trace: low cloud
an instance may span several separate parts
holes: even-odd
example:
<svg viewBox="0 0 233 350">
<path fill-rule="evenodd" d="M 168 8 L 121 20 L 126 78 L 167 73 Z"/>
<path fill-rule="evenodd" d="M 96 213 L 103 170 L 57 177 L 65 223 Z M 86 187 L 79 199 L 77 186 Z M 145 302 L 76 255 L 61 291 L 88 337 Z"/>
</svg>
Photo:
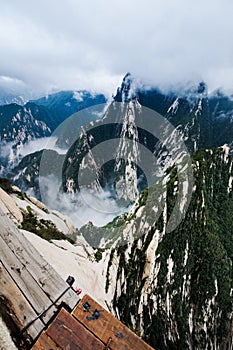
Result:
<svg viewBox="0 0 233 350">
<path fill-rule="evenodd" d="M 129 210 L 127 209 L 129 208 L 119 207 L 114 199 L 112 199 L 110 193 L 106 191 L 103 191 L 97 196 L 86 190 L 79 193 L 61 193 L 60 182 L 52 175 L 45 178 L 41 177 L 40 180 L 40 188 L 43 202 L 47 205 L 49 209 L 60 211 L 70 217 L 77 228 L 78 228 L 90 222 L 97 226 L 103 226 L 114 219 L 117 216 Z"/>
<path fill-rule="evenodd" d="M 1 144 L 0 151 L 0 159 L 4 164 L 4 168 L 8 170 L 18 165 L 23 158 L 30 154 L 47 149 L 54 150 L 60 155 L 66 155 L 67 150 L 60 148 L 56 145 L 57 137 L 51 136 L 52 137 L 47 137 L 36 139 L 29 141 L 24 144 L 19 144 L 16 148 L 14 141 Z"/>
<path fill-rule="evenodd" d="M 41 150 L 48 149 L 56 151 L 59 154 L 66 154 L 67 150 L 62 149 L 60 148 L 56 145 L 57 139 L 57 138 L 53 136 L 51 137 L 46 137 L 32 140 L 28 142 L 23 145 L 20 151 L 20 155 L 23 157 L 25 157 L 27 155 Z"/>
</svg>

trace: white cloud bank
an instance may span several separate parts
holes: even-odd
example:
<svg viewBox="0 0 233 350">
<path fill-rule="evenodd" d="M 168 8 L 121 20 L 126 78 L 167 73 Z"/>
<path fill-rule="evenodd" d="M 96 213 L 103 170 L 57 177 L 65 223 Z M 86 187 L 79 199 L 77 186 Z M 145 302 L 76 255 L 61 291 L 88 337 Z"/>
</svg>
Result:
<svg viewBox="0 0 233 350">
<path fill-rule="evenodd" d="M 231 89 L 233 73 L 233 47 L 232 43 L 233 27 L 232 21 L 233 5 L 232 0 L 198 0 L 194 1 L 186 0 L 150 0 L 140 1 L 127 0 L 110 1 L 104 0 L 94 1 L 68 0 L 64 2 L 55 0 L 35 2 L 27 0 L 18 1 L 14 0 L 7 2 L 1 1 L 0 24 L 0 75 L 15 78 L 23 81 L 34 90 L 41 91 L 56 89 L 90 89 L 107 93 L 114 91 L 122 76 L 128 71 L 145 81 L 154 84 L 167 84 L 189 80 L 206 80 L 211 89 L 221 86 Z"/>
<path fill-rule="evenodd" d="M 129 210 L 129 208 L 119 207 L 114 199 L 111 198 L 111 194 L 106 191 L 103 191 L 97 195 L 90 191 L 85 190 L 80 193 L 76 193 L 72 194 L 59 191 L 61 184 L 59 180 L 53 175 L 45 177 L 40 177 L 40 189 L 43 201 L 48 207 L 50 209 L 56 210 L 69 216 L 78 228 L 90 222 L 97 226 L 103 226 L 112 221 L 117 216 Z"/>
</svg>

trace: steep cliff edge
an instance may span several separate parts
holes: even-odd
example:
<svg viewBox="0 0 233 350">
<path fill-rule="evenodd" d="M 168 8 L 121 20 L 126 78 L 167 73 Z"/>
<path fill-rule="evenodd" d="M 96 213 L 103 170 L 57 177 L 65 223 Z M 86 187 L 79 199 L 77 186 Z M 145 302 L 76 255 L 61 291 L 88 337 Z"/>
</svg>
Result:
<svg viewBox="0 0 233 350">
<path fill-rule="evenodd" d="M 232 189 L 233 169 L 228 147 L 224 146 L 220 148 L 211 150 L 201 150 L 193 154 L 193 170 L 195 178 L 192 197 L 185 217 L 179 226 L 169 233 L 166 229 L 177 199 L 179 178 L 175 167 L 170 169 L 158 191 L 155 186 L 151 191 L 144 190 L 128 215 L 115 220 L 104 228 L 87 227 L 80 229 L 90 241 L 97 236 L 103 247 L 109 246 L 109 240 L 115 241 L 111 251 L 106 279 L 106 290 L 111 289 L 115 290 L 113 305 L 114 310 L 121 320 L 138 332 L 152 346 L 159 349 L 231 349 L 233 337 L 232 324 L 232 297 L 233 221 L 232 216 L 233 204 Z M 159 219 L 155 219 L 159 203 L 163 203 L 163 209 Z"/>
</svg>

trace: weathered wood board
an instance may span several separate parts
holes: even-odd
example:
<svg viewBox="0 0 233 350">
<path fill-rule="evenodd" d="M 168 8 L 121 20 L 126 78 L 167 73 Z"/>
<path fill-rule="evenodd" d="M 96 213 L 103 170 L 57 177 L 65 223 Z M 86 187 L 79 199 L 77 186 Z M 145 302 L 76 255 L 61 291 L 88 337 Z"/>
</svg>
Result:
<svg viewBox="0 0 233 350">
<path fill-rule="evenodd" d="M 85 295 L 79 303 L 73 312 L 74 317 L 78 320 L 88 329 L 100 339 L 107 345 L 109 342 L 109 348 L 112 350 L 154 350 L 127 327 L 123 324 L 110 313 L 107 311 L 88 295 Z M 89 317 L 92 317 L 94 310 L 99 310 L 99 319 L 94 319 L 88 320 Z M 88 312 L 86 312 L 83 306 L 84 302 L 89 302 L 90 308 Z"/>
<path fill-rule="evenodd" d="M 39 253 L 23 235 L 6 215 L 0 210 L 0 298 L 0 308 L 6 301 L 10 307 L 13 320 L 21 331 L 26 327 L 26 332 L 33 340 L 37 337 L 57 311 L 57 307 L 63 303 L 69 306 L 71 310 L 75 307 L 80 299 L 76 294 L 62 278 L 58 274 L 42 257 Z M 37 320 L 31 324 L 33 320 Z"/>
<path fill-rule="evenodd" d="M 5 306 L 9 307 L 11 311 L 11 315 L 16 326 L 20 331 L 31 321 L 35 319 L 37 315 L 34 309 L 30 305 L 25 297 L 20 291 L 17 287 L 12 279 L 1 263 L 0 264 L 0 299 L 5 305 Z M 28 330 L 28 331 L 32 338 L 34 338 L 44 329 L 44 324 L 39 320 L 38 320 L 32 324 Z"/>
<path fill-rule="evenodd" d="M 39 314 L 47 308 L 51 303 L 51 301 L 40 287 L 34 278 L 30 274 L 17 257 L 10 249 L 0 236 L 1 255 L 0 259 L 3 265 L 8 273 L 14 281 L 16 285 L 24 295 L 28 302 L 30 304 L 37 314 Z M 49 320 L 52 315 L 48 314 Z"/>
<path fill-rule="evenodd" d="M 66 310 L 62 309 L 54 321 L 50 326 L 46 332 L 47 335 L 58 345 L 63 349 L 84 350 L 106 350 L 106 346 L 99 340 L 81 324 L 70 314 Z M 31 349 L 35 350 L 34 348 Z"/>
<path fill-rule="evenodd" d="M 1 236 L 8 246 L 17 257 L 21 263 L 27 270 L 31 275 L 37 282 L 51 301 L 55 302 L 63 292 L 67 289 L 68 285 L 52 267 L 45 260 L 35 248 L 17 228 L 18 227 L 12 227 L 12 223 L 8 221 L 10 219 L 4 215 L 1 215 L 2 228 L 0 231 Z M 67 295 L 66 300 L 62 300 L 66 302 L 71 309 L 76 305 L 80 298 L 74 293 L 71 290 Z"/>
<path fill-rule="evenodd" d="M 47 333 L 44 332 L 36 342 L 32 348 L 34 350 L 64 350 L 56 344 L 47 334 Z"/>
</svg>

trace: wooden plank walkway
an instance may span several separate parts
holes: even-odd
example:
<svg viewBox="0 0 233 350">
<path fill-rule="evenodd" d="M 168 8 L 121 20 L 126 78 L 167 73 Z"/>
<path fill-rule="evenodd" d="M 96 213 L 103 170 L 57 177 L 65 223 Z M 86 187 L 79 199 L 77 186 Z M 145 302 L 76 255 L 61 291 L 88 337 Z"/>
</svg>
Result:
<svg viewBox="0 0 233 350">
<path fill-rule="evenodd" d="M 0 259 L 2 264 L 14 282 L 16 287 L 20 290 L 37 315 L 41 313 L 45 308 L 47 306 L 51 304 L 51 301 L 46 294 L 42 291 L 37 282 L 30 274 L 26 268 L 22 265 L 20 261 L 17 257 L 12 251 L 1 237 L 0 238 L 1 255 Z M 53 315 L 48 315 L 49 319 Z"/>
<path fill-rule="evenodd" d="M 79 303 L 73 312 L 73 316 L 95 335 L 97 338 L 102 340 L 105 345 L 109 344 L 109 349 L 114 350 L 154 350 L 134 333 L 100 305 L 88 295 L 85 295 Z M 94 314 L 95 310 L 99 310 L 99 319 L 90 319 Z M 88 303 L 90 307 L 89 311 L 85 311 L 85 309 L 82 305 Z"/>
<path fill-rule="evenodd" d="M 75 307 L 80 299 L 64 280 L 58 274 L 44 259 L 7 216 L 0 209 L 0 312 L 6 303 L 8 309 L 8 313 L 19 332 L 23 332 L 25 338 L 30 338 L 32 342 L 41 332 L 54 314 L 58 310 L 58 306 L 65 303 L 71 310 Z"/>
<path fill-rule="evenodd" d="M 32 350 L 53 350 L 57 349 L 66 350 L 134 350 L 154 350 L 106 310 L 102 308 L 99 304 L 88 295 L 85 295 L 71 314 L 62 308 L 52 324 L 43 333 L 32 348 Z M 92 318 L 93 314 L 97 309 L 99 312 L 99 318 Z M 87 309 L 82 306 L 86 304 L 88 303 L 90 307 L 89 311 L 84 311 Z"/>
<path fill-rule="evenodd" d="M 0 217 L 3 229 L 0 230 L 0 234 L 1 236 L 8 246 L 17 257 L 31 275 L 37 282 L 51 301 L 55 301 L 61 294 L 61 291 L 65 290 L 67 286 L 66 282 L 59 275 L 45 260 L 36 249 L 25 237 L 17 228 L 16 226 L 12 227 L 12 222 L 9 222 L 9 218 L 5 215 Z M 72 304 L 69 306 L 72 308 Z M 69 299 L 72 301 L 72 298 Z M 77 303 L 77 299 L 75 302 Z"/>
<path fill-rule="evenodd" d="M 9 308 L 15 325 L 17 329 L 22 330 L 30 322 L 35 319 L 36 315 L 35 311 L 28 302 L 22 294 L 15 284 L 14 280 L 10 277 L 8 273 L 5 269 L 1 263 L 0 266 L 0 308 L 3 303 L 4 307 Z M 44 324 L 39 320 L 38 320 L 32 324 L 28 331 L 31 337 L 34 338 L 43 330 Z"/>
<path fill-rule="evenodd" d="M 59 314 L 55 320 L 45 333 L 50 338 L 62 349 L 68 349 L 81 350 L 85 349 L 92 350 L 104 350 L 106 349 L 105 345 L 86 329 L 69 314 L 66 310 L 62 309 Z"/>
</svg>

